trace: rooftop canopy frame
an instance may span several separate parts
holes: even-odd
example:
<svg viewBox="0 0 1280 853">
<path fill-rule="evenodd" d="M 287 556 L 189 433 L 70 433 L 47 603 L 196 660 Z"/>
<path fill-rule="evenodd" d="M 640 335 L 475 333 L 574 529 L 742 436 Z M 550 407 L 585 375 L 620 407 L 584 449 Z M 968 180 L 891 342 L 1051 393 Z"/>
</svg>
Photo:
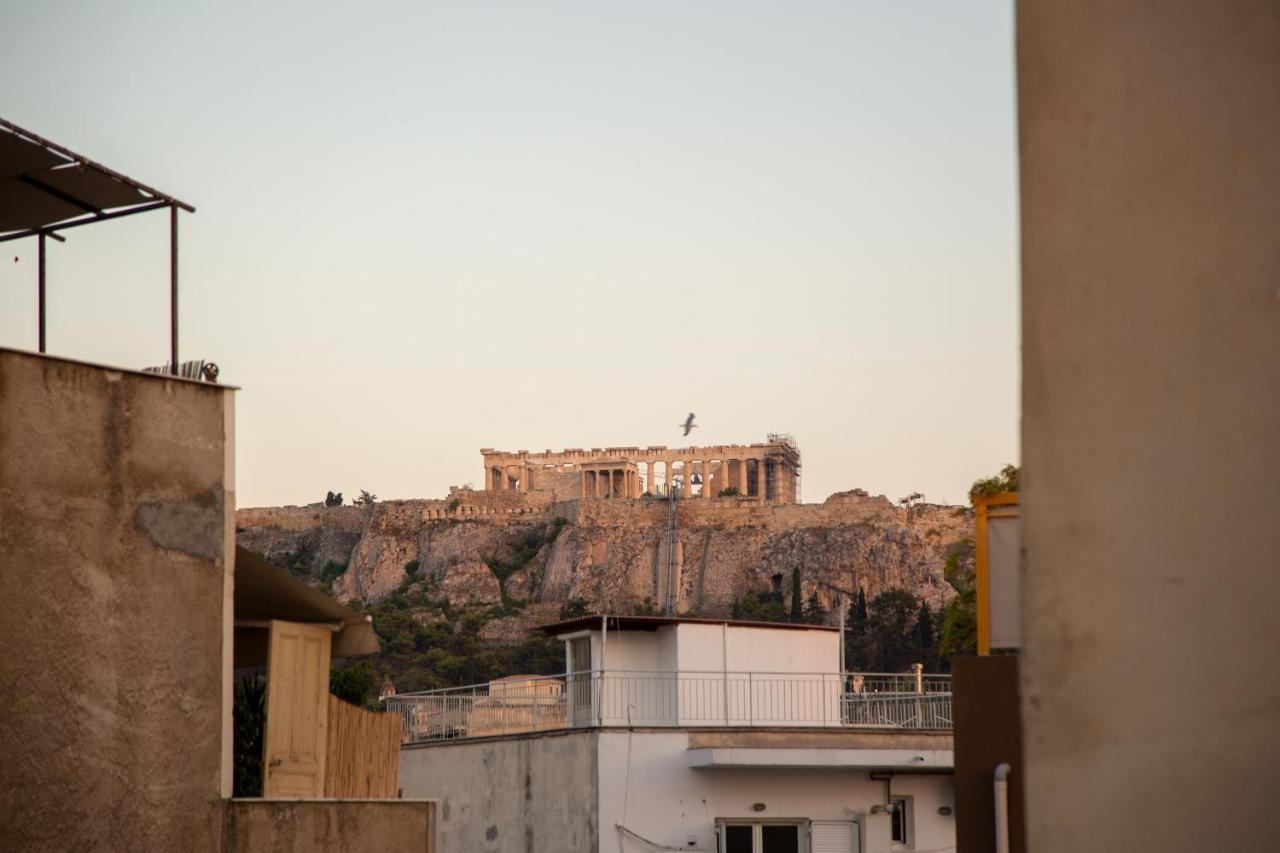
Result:
<svg viewBox="0 0 1280 853">
<path fill-rule="evenodd" d="M 194 213 L 196 208 L 5 120 L 0 117 L 0 243 L 34 236 L 37 240 L 38 313 L 38 351 L 46 353 L 46 241 L 50 238 L 62 243 L 66 240 L 59 232 L 84 225 L 167 208 L 170 216 L 170 373 L 179 373 L 178 346 L 178 210 Z"/>
</svg>

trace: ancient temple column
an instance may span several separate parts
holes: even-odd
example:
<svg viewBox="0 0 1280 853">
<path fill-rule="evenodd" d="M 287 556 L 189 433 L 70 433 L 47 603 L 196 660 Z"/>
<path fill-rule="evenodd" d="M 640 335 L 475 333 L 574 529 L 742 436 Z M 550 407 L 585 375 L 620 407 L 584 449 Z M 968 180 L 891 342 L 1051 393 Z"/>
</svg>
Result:
<svg viewBox="0 0 1280 853">
<path fill-rule="evenodd" d="M 493 468 L 487 464 L 485 466 L 485 490 L 489 491 L 493 490 Z"/>
<path fill-rule="evenodd" d="M 748 495 L 747 474 L 747 459 L 736 459 L 738 472 L 738 481 L 737 486 L 739 495 L 744 497 Z"/>
<path fill-rule="evenodd" d="M 757 461 L 757 495 L 763 501 L 767 499 L 766 490 L 766 471 L 767 467 L 766 460 L 762 458 Z"/>
<path fill-rule="evenodd" d="M 579 497 L 587 497 L 589 493 L 587 489 L 587 472 L 582 470 L 579 471 L 580 477 L 580 484 Z"/>
</svg>

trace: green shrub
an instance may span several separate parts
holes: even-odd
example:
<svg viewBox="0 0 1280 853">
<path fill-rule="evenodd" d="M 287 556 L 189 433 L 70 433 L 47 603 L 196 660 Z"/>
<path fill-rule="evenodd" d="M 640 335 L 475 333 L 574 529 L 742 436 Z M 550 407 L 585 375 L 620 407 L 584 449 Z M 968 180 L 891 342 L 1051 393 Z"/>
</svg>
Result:
<svg viewBox="0 0 1280 853">
<path fill-rule="evenodd" d="M 262 796 L 266 682 L 263 678 L 256 676 L 246 676 L 235 686 L 233 702 L 233 797 L 258 797 Z"/>
</svg>

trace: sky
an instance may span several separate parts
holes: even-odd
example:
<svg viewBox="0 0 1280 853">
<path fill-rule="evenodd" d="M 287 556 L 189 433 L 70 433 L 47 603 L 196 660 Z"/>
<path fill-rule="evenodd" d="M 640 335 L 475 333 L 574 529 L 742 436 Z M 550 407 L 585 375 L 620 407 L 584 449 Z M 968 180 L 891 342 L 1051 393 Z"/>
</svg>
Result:
<svg viewBox="0 0 1280 853">
<path fill-rule="evenodd" d="M 238 505 L 302 504 L 366 489 L 385 499 L 443 497 L 451 484 L 484 483 L 479 447 L 538 450 L 619 445 L 686 445 L 676 425 L 697 412 L 697 444 L 754 443 L 772 431 L 792 434 L 801 446 L 805 502 L 844 490 L 962 502 L 971 483 L 1018 459 L 1017 173 L 1011 2 L 902 0 L 870 2 L 238 2 L 68 2 L 12 3 L 0 32 L 0 116 L 196 206 L 180 223 L 181 357 L 216 361 L 236 395 Z M 162 363 L 168 356 L 168 215 L 156 212 L 71 231 L 48 251 L 49 353 L 131 368 Z M 35 244 L 10 241 L 0 253 L 0 347 L 36 349 Z"/>
</svg>

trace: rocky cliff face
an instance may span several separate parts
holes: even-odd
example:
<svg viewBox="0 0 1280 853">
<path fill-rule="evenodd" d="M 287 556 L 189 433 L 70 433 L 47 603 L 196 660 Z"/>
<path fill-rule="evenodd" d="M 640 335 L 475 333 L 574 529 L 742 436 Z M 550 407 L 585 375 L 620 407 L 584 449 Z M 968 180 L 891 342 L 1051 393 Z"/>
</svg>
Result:
<svg viewBox="0 0 1280 853">
<path fill-rule="evenodd" d="M 804 599 L 813 595 L 828 611 L 839 592 L 863 588 L 870 598 L 887 588 L 905 588 L 939 609 L 953 593 L 942 577 L 946 554 L 955 543 L 973 533 L 967 508 L 921 504 L 906 509 L 859 491 L 834 494 L 822 504 L 767 506 L 739 499 L 680 500 L 674 576 L 668 581 L 667 531 L 669 507 L 665 500 L 556 499 L 547 495 L 459 490 L 446 500 L 386 501 L 371 508 L 311 506 L 240 510 L 237 515 L 238 543 L 317 581 L 327 564 L 348 564 L 332 586 L 338 598 L 374 601 L 395 592 L 407 578 L 406 566 L 417 561 L 416 577 L 454 604 L 525 604 L 518 612 L 495 621 L 486 631 L 495 638 L 514 638 L 532 624 L 556 619 L 564 603 L 577 599 L 591 612 L 632 612 L 648 599 L 661 609 L 669 589 L 675 590 L 677 613 L 725 616 L 747 592 L 776 590 L 790 596 L 793 572 L 799 570 Z"/>
</svg>

